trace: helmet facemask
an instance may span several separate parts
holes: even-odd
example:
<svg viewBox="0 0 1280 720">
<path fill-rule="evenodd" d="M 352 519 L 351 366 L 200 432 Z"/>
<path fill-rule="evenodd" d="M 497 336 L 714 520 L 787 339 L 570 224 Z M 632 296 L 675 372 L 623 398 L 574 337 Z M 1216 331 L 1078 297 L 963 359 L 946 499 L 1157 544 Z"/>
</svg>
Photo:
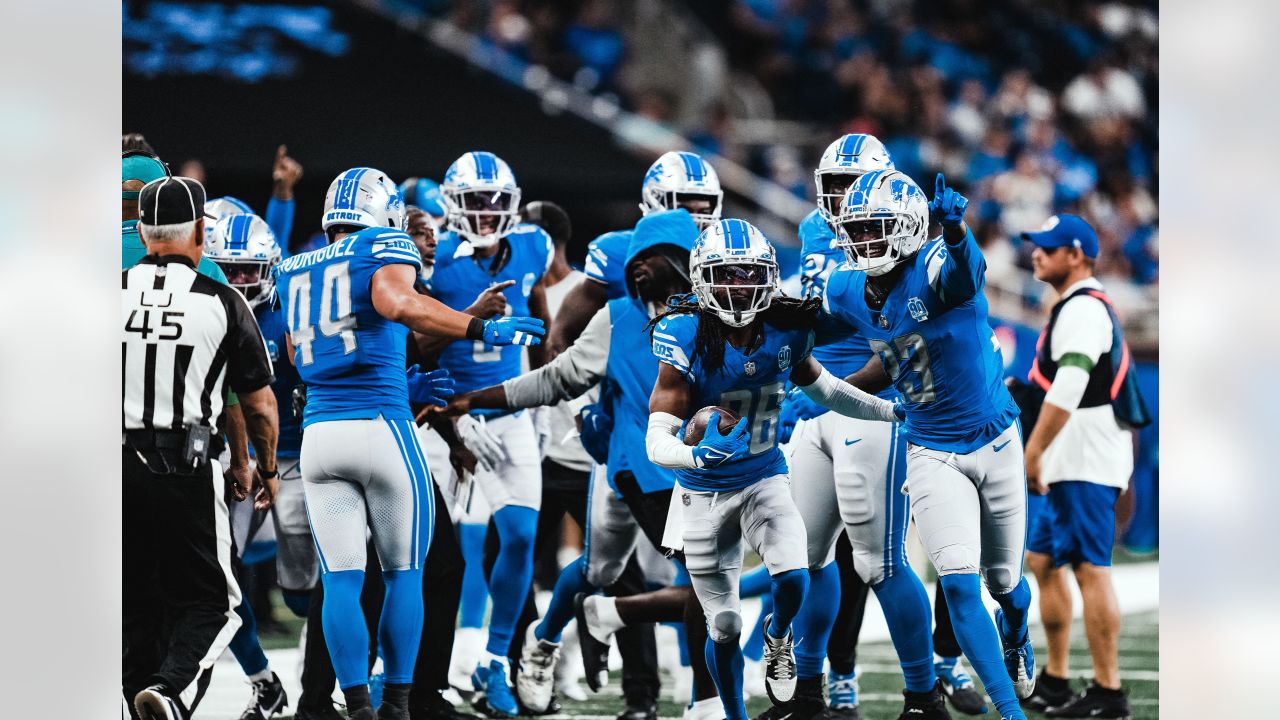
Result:
<svg viewBox="0 0 1280 720">
<path fill-rule="evenodd" d="M 241 293 L 252 308 L 256 308 L 270 298 L 274 283 L 271 269 L 275 261 L 244 259 L 219 259 L 214 261 L 226 276 L 228 284 Z"/>
<path fill-rule="evenodd" d="M 767 310 L 777 289 L 777 265 L 771 261 L 760 259 L 736 259 L 702 262 L 692 277 L 693 290 L 702 308 L 716 313 L 720 320 L 733 327 L 743 327 L 751 323 L 758 313 Z"/>
<path fill-rule="evenodd" d="M 826 171 L 815 170 L 815 179 L 817 198 L 817 204 L 821 215 L 830 222 L 839 215 L 841 203 L 846 192 L 857 180 L 864 173 L 858 172 L 850 172 L 843 169 Z"/>
<path fill-rule="evenodd" d="M 519 222 L 518 213 L 520 192 L 518 188 L 514 190 L 486 189 L 462 189 L 445 193 L 450 207 L 446 223 L 448 228 L 461 236 L 477 248 L 490 248 Z"/>
<path fill-rule="evenodd" d="M 852 267 L 873 276 L 885 274 L 905 258 L 902 248 L 911 246 L 913 240 L 919 231 L 913 227 L 912 218 L 902 215 L 885 217 L 883 213 L 876 213 L 874 218 L 871 213 L 847 213 L 836 218 L 838 233 L 837 246 L 843 248 Z"/>
<path fill-rule="evenodd" d="M 721 217 L 723 193 L 664 192 L 655 194 L 654 201 L 641 205 L 642 214 L 646 215 L 666 210 L 683 209 L 688 211 L 699 230 L 703 230 L 719 221 Z"/>
</svg>

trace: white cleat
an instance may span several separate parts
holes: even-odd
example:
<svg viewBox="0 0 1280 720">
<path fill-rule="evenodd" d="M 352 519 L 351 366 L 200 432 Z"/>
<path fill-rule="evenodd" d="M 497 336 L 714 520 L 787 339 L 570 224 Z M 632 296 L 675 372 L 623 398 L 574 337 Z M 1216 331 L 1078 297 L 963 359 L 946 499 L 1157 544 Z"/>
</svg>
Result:
<svg viewBox="0 0 1280 720">
<path fill-rule="evenodd" d="M 764 640 L 765 644 L 764 656 L 766 692 L 775 705 L 785 703 L 793 699 L 797 682 L 796 677 L 796 663 L 793 650 L 792 633 L 789 628 L 786 637 L 779 639 L 774 639 L 768 631 L 772 618 L 771 614 L 765 618 Z"/>
<path fill-rule="evenodd" d="M 554 670 L 560 654 L 560 644 L 538 639 L 535 635 L 536 623 L 531 623 L 527 629 L 519 667 L 516 676 L 516 689 L 518 697 L 525 707 L 535 713 L 542 713 L 548 708 L 553 694 L 555 683 Z"/>
<path fill-rule="evenodd" d="M 694 701 L 684 709 L 682 720 L 725 720 L 726 716 L 723 706 L 718 696 L 702 700 Z"/>
</svg>

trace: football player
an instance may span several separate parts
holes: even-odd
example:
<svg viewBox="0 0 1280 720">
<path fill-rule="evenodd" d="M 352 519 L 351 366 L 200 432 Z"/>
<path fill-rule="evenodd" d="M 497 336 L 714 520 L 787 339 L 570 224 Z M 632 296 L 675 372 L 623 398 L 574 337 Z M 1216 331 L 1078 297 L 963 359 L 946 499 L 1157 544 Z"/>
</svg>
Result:
<svg viewBox="0 0 1280 720">
<path fill-rule="evenodd" d="M 894 386 L 905 403 L 906 422 L 897 432 L 908 441 L 906 464 L 911 507 L 922 540 L 939 575 L 958 640 L 1003 718 L 1024 718 L 1018 702 L 1034 689 L 1034 666 L 1027 626 L 1030 591 L 1022 575 L 1026 495 L 1017 407 L 1003 382 L 1003 363 L 999 344 L 987 320 L 984 258 L 963 219 L 968 200 L 950 188 L 939 173 L 932 203 L 910 177 L 892 169 L 865 174 L 847 191 L 835 221 L 839 246 L 845 249 L 850 263 L 831 272 L 824 293 L 824 307 L 866 337 L 877 356 L 849 379 L 869 391 Z M 979 572 L 998 605 L 994 626 L 982 604 Z M 930 215 L 943 226 L 943 237 L 927 240 Z"/>
<path fill-rule="evenodd" d="M 894 403 L 868 395 L 835 378 L 811 357 L 817 301 L 803 302 L 778 296 L 778 266 L 771 244 L 755 227 L 739 219 L 718 221 L 699 236 L 689 263 L 693 294 L 677 302 L 652 326 L 653 352 L 661 362 L 651 398 L 646 447 L 652 463 L 676 470 L 678 500 L 672 507 L 683 514 L 678 541 L 671 523 L 664 545 L 682 546 L 692 585 L 702 605 L 709 630 L 705 653 L 728 720 L 745 720 L 739 588 L 744 538 L 761 556 L 770 573 L 774 608 L 765 626 L 766 688 L 775 705 L 791 700 L 797 687 L 790 625 L 808 590 L 805 525 L 790 495 L 786 461 L 778 447 L 778 413 L 788 378 L 818 403 L 854 417 L 894 422 Z M 719 430 L 719 412 L 713 412 L 700 441 L 691 447 L 677 437 L 694 409 L 715 404 L 739 415 L 739 421 L 726 435 Z"/>
<path fill-rule="evenodd" d="M 467 152 L 449 167 L 440 188 L 447 208 L 446 229 L 437 244 L 435 269 L 427 285 L 428 291 L 446 305 L 462 311 L 485 289 L 501 285 L 506 312 L 546 319 L 545 289 L 540 281 L 553 261 L 554 249 L 550 236 L 536 225 L 520 223 L 518 213 L 521 191 L 508 164 L 490 152 Z M 475 479 L 491 508 L 501 545 L 488 583 L 492 607 L 484 655 L 472 674 L 472 686 L 484 695 L 477 707 L 496 716 L 515 716 L 519 709 L 510 682 L 508 653 L 532 578 L 533 552 L 541 493 L 541 456 L 536 430 L 530 414 L 477 411 L 472 417 L 488 417 L 487 428 L 500 446 L 500 457 L 495 467 L 478 469 Z M 483 340 L 457 340 L 444 347 L 438 362 L 454 379 L 460 392 L 489 386 L 521 375 L 522 348 L 496 346 Z M 542 348 L 531 348 L 528 361 L 533 369 L 542 365 Z"/>
<path fill-rule="evenodd" d="M 564 309 L 557 317 L 548 337 L 547 352 L 550 358 L 562 351 L 579 336 L 589 321 L 608 300 L 625 297 L 627 293 L 626 263 L 632 230 L 620 230 L 603 234 L 589 244 L 584 270 L 590 282 L 584 282 L 566 297 Z M 672 150 L 660 156 L 647 171 L 642 184 L 642 201 L 639 206 L 643 216 L 666 210 L 681 208 L 689 211 L 700 230 L 719 221 L 723 206 L 723 195 L 716 170 L 696 153 Z"/>
<path fill-rule="evenodd" d="M 325 639 L 352 718 L 405 720 L 423 615 L 421 566 L 431 540 L 433 512 L 429 472 L 416 436 L 410 402 L 443 404 L 442 397 L 453 391 L 446 374 L 405 373 L 406 340 L 409 330 L 500 345 L 536 343 L 544 332 L 541 321 L 523 316 L 484 321 L 455 311 L 413 289 L 422 263 L 416 247 L 405 232 L 404 204 L 394 184 L 379 170 L 362 167 L 345 171 L 333 181 L 326 196 L 323 226 L 330 245 L 283 261 L 275 270 L 288 332 L 291 361 L 308 387 L 301 453 L 306 504 L 318 552 L 325 595 L 322 614 Z M 370 701 L 368 681 L 369 637 L 359 603 L 366 563 L 366 533 L 372 533 L 387 590 L 378 630 L 386 670 L 382 704 L 376 715 Z"/>
</svg>

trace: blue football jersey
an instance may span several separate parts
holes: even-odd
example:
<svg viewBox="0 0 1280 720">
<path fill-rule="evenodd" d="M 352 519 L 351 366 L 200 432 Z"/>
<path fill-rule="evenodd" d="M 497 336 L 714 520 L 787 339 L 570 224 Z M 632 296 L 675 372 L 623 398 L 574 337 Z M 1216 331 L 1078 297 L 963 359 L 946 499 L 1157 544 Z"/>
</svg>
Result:
<svg viewBox="0 0 1280 720">
<path fill-rule="evenodd" d="M 707 492 L 738 490 L 769 477 L 787 472 L 786 460 L 778 447 L 778 414 L 792 366 L 810 356 L 814 334 L 808 330 L 785 331 L 766 325 L 763 340 L 753 352 L 747 353 L 726 343 L 723 367 L 711 373 L 705 371 L 701 357 L 695 358 L 695 342 L 700 316 L 693 314 L 680 314 L 666 317 L 658 323 L 653 332 L 652 352 L 660 360 L 677 369 L 691 385 L 690 415 L 705 406 L 721 406 L 747 419 L 750 442 L 748 455 L 713 468 L 677 469 L 676 475 L 682 487 Z"/>
<path fill-rule="evenodd" d="M 276 453 L 283 457 L 299 457 L 302 434 L 301 421 L 294 415 L 292 403 L 292 391 L 302 382 L 296 369 L 288 360 L 286 345 L 288 341 L 288 333 L 282 310 L 272 309 L 270 304 L 265 303 L 259 306 L 255 314 L 275 372 L 275 379 L 271 385 L 277 404 L 279 419 L 279 433 Z"/>
<path fill-rule="evenodd" d="M 623 230 L 603 233 L 589 244 L 584 269 L 585 274 L 590 278 L 605 285 L 607 289 L 607 298 L 611 300 L 628 295 L 625 273 L 625 260 L 634 230 Z"/>
<path fill-rule="evenodd" d="M 547 233 L 535 225 L 521 223 L 504 238 L 510 245 L 510 258 L 495 272 L 491 271 L 493 260 L 505 254 L 501 252 L 489 258 L 476 258 L 471 252 L 471 247 L 452 232 L 442 234 L 438 243 L 435 269 L 427 285 L 431 295 L 453 309 L 462 310 L 471 305 L 479 294 L 490 286 L 512 279 L 516 283 L 504 290 L 509 315 L 529 316 L 529 295 L 550 266 L 554 252 L 552 240 Z M 482 340 L 457 340 L 445 346 L 438 364 L 450 372 L 460 393 L 495 385 L 520 374 L 524 346 L 493 346 Z"/>
<path fill-rule="evenodd" d="M 988 322 L 988 306 L 982 290 L 985 280 L 985 262 L 972 234 L 953 248 L 939 238 L 927 242 L 908 263 L 880 311 L 871 310 L 865 299 L 866 274 L 847 267 L 836 269 L 827 280 L 823 308 L 854 325 L 871 343 L 905 404 L 906 416 L 903 433 L 911 443 L 938 450 L 965 453 L 978 449 L 1002 433 L 1018 417 L 1018 410 L 1004 383 L 1004 366 L 999 342 Z"/>
<path fill-rule="evenodd" d="M 804 298 L 822 297 L 828 279 L 833 270 L 845 263 L 847 258 L 844 250 L 835 246 L 836 234 L 816 208 L 806 216 L 799 226 L 799 235 L 802 245 L 802 258 L 801 281 Z M 864 367 L 873 355 L 869 342 L 853 327 L 839 318 L 823 318 L 824 331 L 818 334 L 812 355 L 836 377 L 843 378 Z M 896 399 L 896 391 L 890 387 L 878 395 L 890 400 Z"/>
<path fill-rule="evenodd" d="M 421 262 L 418 251 L 407 233 L 387 228 L 367 228 L 322 248 L 294 256 L 279 263 L 274 271 L 283 314 L 295 352 L 294 360 L 300 377 L 309 387 L 303 427 L 318 421 L 350 419 L 374 419 L 380 414 L 389 419 L 411 419 L 405 374 L 405 345 L 409 328 L 381 316 L 372 304 L 371 283 L 375 271 L 387 264 L 410 264 L 418 274 Z"/>
</svg>

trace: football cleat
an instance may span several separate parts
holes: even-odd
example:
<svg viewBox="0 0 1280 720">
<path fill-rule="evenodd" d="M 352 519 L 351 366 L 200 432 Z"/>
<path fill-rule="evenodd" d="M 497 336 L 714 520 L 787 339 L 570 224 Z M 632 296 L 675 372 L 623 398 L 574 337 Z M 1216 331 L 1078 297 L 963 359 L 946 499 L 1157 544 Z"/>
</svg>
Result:
<svg viewBox="0 0 1280 720">
<path fill-rule="evenodd" d="M 855 720 L 859 719 L 858 700 L 859 686 L 855 667 L 854 672 L 847 674 L 840 674 L 833 671 L 829 677 L 827 686 L 828 698 L 828 715 L 839 720 Z"/>
<path fill-rule="evenodd" d="M 628 699 L 624 710 L 617 716 L 616 720 L 657 720 L 657 704 L 652 698 L 646 697 L 637 697 L 639 698 Z"/>
<path fill-rule="evenodd" d="M 252 683 L 252 695 L 249 705 L 240 717 L 240 720 L 267 720 L 279 713 L 287 706 L 288 700 L 285 690 L 278 676 L 273 672 L 270 679 Z"/>
<path fill-rule="evenodd" d="M 537 623 L 531 623 L 527 629 L 521 658 L 516 677 L 516 690 L 521 703 L 534 713 L 540 713 L 546 710 L 551 701 L 555 683 L 554 670 L 560 655 L 560 644 L 537 638 L 535 634 Z"/>
<path fill-rule="evenodd" d="M 1113 720 L 1128 720 L 1131 716 L 1129 704 L 1123 689 L 1105 689 L 1093 681 L 1082 694 L 1074 696 L 1062 705 L 1050 708 L 1044 712 L 1049 718 L 1103 718 Z"/>
<path fill-rule="evenodd" d="M 1075 696 L 1071 689 L 1069 680 L 1065 678 L 1060 678 L 1049 675 L 1046 670 L 1042 670 L 1038 678 L 1033 693 L 1020 703 L 1025 707 L 1042 713 L 1052 707 L 1061 706 L 1072 700 Z"/>
<path fill-rule="evenodd" d="M 975 684 L 963 665 L 963 659 L 958 658 L 944 658 L 935 664 L 935 673 L 943 692 L 957 711 L 969 715 L 978 715 L 986 713 L 988 709 L 981 693 L 976 690 Z"/>
<path fill-rule="evenodd" d="M 695 701 L 686 706 L 682 716 L 682 720 L 725 720 L 726 716 L 724 709 L 719 697 L 713 697 Z"/>
<path fill-rule="evenodd" d="M 472 684 L 483 697 L 473 700 L 473 705 L 488 717 L 504 718 L 517 716 L 519 709 L 514 694 L 508 682 L 508 667 L 499 659 L 492 659 L 487 667 L 478 665 L 472 676 Z"/>
<path fill-rule="evenodd" d="M 939 681 L 933 689 L 927 692 L 919 693 L 904 690 L 904 708 L 897 720 L 950 720 L 950 716 L 946 709 L 945 699 Z"/>
<path fill-rule="evenodd" d="M 159 685 L 153 685 L 137 693 L 134 698 L 134 706 L 141 720 L 186 720 L 186 716 L 177 702 L 166 694 L 163 687 Z"/>
<path fill-rule="evenodd" d="M 333 705 L 331 701 L 326 701 L 315 705 L 300 705 L 297 710 L 293 720 L 343 720 L 343 716 Z"/>
<path fill-rule="evenodd" d="M 593 597 L 580 592 L 575 598 L 575 615 L 578 625 L 578 641 L 587 684 L 593 692 L 598 692 L 608 684 L 608 668 L 609 644 L 597 639 L 591 628 L 591 623 L 594 613 L 588 601 Z"/>
<path fill-rule="evenodd" d="M 764 653 L 766 688 L 767 694 L 775 704 L 785 703 L 791 700 L 795 694 L 797 681 L 791 630 L 789 628 L 785 637 L 780 639 L 774 638 L 768 631 L 772 618 L 772 613 L 764 619 L 764 636 L 765 648 Z"/>
<path fill-rule="evenodd" d="M 1011 642 L 1005 636 L 1003 611 L 998 608 L 995 612 L 995 623 L 1002 642 L 1006 669 L 1014 685 L 1015 692 L 1018 698 L 1025 699 L 1031 697 L 1035 687 L 1035 669 L 1034 656 L 1028 629 L 1024 624 L 1020 637 Z"/>
<path fill-rule="evenodd" d="M 823 697 L 824 678 L 820 676 L 815 678 L 801 679 L 797 681 L 793 697 L 790 701 L 770 707 L 766 712 L 758 716 L 756 720 L 814 720 L 824 715 L 827 710 Z"/>
</svg>

